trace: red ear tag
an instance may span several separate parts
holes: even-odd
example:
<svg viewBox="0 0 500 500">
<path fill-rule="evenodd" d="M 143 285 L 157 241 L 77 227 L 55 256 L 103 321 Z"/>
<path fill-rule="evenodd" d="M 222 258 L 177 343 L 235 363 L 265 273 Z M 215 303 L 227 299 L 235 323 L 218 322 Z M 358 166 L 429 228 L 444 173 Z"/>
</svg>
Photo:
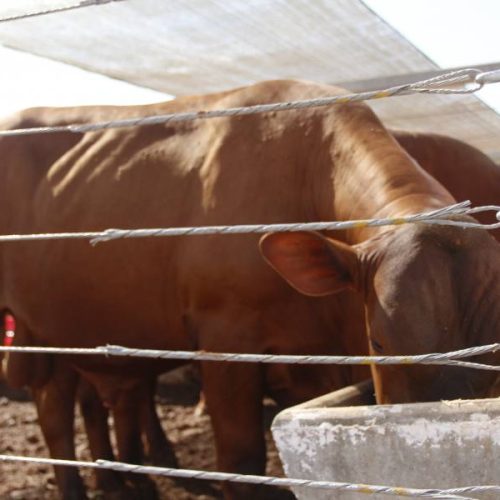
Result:
<svg viewBox="0 0 500 500">
<path fill-rule="evenodd" d="M 11 314 L 7 314 L 4 319 L 4 326 L 5 330 L 4 341 L 4 346 L 12 346 L 15 334 L 15 327 L 16 327 L 14 318 Z"/>
</svg>

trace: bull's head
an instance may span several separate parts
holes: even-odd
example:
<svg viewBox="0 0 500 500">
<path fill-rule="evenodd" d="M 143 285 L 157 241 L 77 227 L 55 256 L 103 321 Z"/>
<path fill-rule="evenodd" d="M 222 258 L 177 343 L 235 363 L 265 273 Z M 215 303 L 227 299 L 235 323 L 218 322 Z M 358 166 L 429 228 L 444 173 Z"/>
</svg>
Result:
<svg viewBox="0 0 500 500">
<path fill-rule="evenodd" d="M 367 332 L 371 353 L 377 355 L 406 355 L 449 351 L 500 341 L 500 249 L 498 243 L 483 230 L 454 228 L 441 226 L 404 226 L 384 233 L 359 245 L 351 246 L 315 233 L 304 232 L 268 234 L 261 239 L 261 252 L 269 264 L 296 289 L 307 295 L 322 296 L 350 288 L 363 294 L 365 305 Z M 376 366 L 372 369 L 378 403 L 389 403 L 488 396 L 496 377 L 494 372 L 446 366 L 406 366 L 396 365 L 387 367 Z M 492 363 L 495 355 L 486 355 L 479 360 Z"/>
</svg>

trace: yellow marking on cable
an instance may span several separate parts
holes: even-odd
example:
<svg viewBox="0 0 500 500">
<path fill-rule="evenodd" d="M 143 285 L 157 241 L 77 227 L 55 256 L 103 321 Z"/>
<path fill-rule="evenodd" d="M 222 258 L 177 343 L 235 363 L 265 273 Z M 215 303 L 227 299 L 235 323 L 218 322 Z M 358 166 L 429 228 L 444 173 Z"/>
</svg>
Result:
<svg viewBox="0 0 500 500">
<path fill-rule="evenodd" d="M 391 93 L 387 91 L 381 91 L 374 94 L 373 98 L 376 99 L 388 97 L 392 94 Z"/>
<path fill-rule="evenodd" d="M 372 360 L 368 359 L 362 359 L 359 364 L 364 365 L 370 365 L 374 363 Z"/>
<path fill-rule="evenodd" d="M 398 361 L 402 364 L 414 364 L 414 360 L 413 359 L 409 357 L 404 357 L 406 358 L 402 358 Z"/>
<path fill-rule="evenodd" d="M 392 489 L 396 494 L 404 496 L 408 496 L 411 494 L 408 490 L 408 489 L 401 487 L 393 487 Z"/>
<path fill-rule="evenodd" d="M 391 220 L 391 223 L 394 225 L 399 225 L 407 223 L 407 220 L 404 218 L 395 218 Z"/>
<path fill-rule="evenodd" d="M 359 490 L 357 490 L 361 493 L 366 493 L 368 494 L 375 493 L 374 489 L 371 486 L 363 484 L 359 484 Z"/>
</svg>

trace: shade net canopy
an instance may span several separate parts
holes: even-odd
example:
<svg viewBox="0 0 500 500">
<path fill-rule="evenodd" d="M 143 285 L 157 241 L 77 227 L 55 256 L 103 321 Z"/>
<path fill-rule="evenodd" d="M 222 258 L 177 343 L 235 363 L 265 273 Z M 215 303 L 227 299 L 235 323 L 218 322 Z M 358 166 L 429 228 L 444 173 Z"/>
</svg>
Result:
<svg viewBox="0 0 500 500">
<path fill-rule="evenodd" d="M 141 86 L 175 95 L 196 94 L 222 90 L 267 79 L 296 78 L 341 85 L 352 91 L 370 90 L 417 80 L 435 74 L 440 68 L 360 0 L 249 0 L 245 1 L 211 0 L 124 0 L 36 17 L 0 23 L 0 44 L 73 65 Z M 370 103 L 387 126 L 409 130 L 444 133 L 466 141 L 500 161 L 500 116 L 475 96 L 439 96 L 420 95 L 390 98 Z M 75 5 L 77 0 L 1 0 L 0 17 L 7 17 L 29 12 Z M 484 69 L 500 67 L 494 61 Z"/>
</svg>

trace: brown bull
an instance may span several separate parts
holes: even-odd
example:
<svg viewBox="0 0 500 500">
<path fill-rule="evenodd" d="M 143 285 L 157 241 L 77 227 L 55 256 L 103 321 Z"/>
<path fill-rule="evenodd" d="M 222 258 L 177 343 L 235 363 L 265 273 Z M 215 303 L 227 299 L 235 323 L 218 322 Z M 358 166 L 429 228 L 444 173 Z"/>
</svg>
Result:
<svg viewBox="0 0 500 500">
<path fill-rule="evenodd" d="M 2 166 L 9 189 L 1 199 L 1 232 L 38 232 L 100 229 L 110 227 L 149 227 L 345 219 L 400 215 L 441 207 L 455 201 L 442 186 L 416 166 L 365 105 L 351 104 L 329 108 L 85 134 L 52 163 L 48 173 L 34 176 L 29 162 L 16 159 L 25 138 L 13 138 Z M 307 297 L 297 294 L 264 265 L 259 255 L 256 235 L 239 236 L 211 236 L 112 242 L 92 247 L 81 241 L 21 243 L 1 246 L 3 260 L 1 302 L 23 320 L 35 340 L 51 345 L 86 346 L 114 343 L 140 347 L 245 352 L 314 353 L 352 352 L 357 339 L 347 334 L 353 322 L 338 299 Z M 269 235 L 261 244 L 265 257 L 298 288 L 311 295 L 324 295 L 349 288 L 358 290 L 365 298 L 372 349 L 389 353 L 413 353 L 452 349 L 493 341 L 498 318 L 494 298 L 499 292 L 495 279 L 500 272 L 498 246 L 485 231 L 413 226 L 407 227 L 334 233 L 338 241 L 307 233 Z M 232 472 L 263 473 L 265 452 L 261 425 L 262 397 L 279 367 L 203 362 L 203 385 L 215 432 L 219 466 Z M 480 395 L 490 389 L 492 374 L 431 367 L 374 370 L 379 401 L 402 401 Z M 269 82 L 234 91 L 147 107 L 128 108 L 129 115 L 227 107 L 318 96 L 335 92 L 334 88 L 299 82 Z M 301 370 L 314 377 L 318 394 L 351 381 L 351 370 L 339 367 L 326 377 L 321 369 L 292 367 L 290 379 L 302 382 Z M 120 373 L 123 361 L 75 358 L 71 362 L 92 377 L 115 370 Z M 292 402 L 302 397 L 300 384 L 273 388 L 284 401 Z M 227 498 L 256 498 L 254 489 L 225 485 Z M 143 361 L 127 365 L 127 374 L 143 369 Z M 34 199 L 19 212 L 18 199 Z M 326 344 L 324 331 L 332 331 Z"/>
</svg>

